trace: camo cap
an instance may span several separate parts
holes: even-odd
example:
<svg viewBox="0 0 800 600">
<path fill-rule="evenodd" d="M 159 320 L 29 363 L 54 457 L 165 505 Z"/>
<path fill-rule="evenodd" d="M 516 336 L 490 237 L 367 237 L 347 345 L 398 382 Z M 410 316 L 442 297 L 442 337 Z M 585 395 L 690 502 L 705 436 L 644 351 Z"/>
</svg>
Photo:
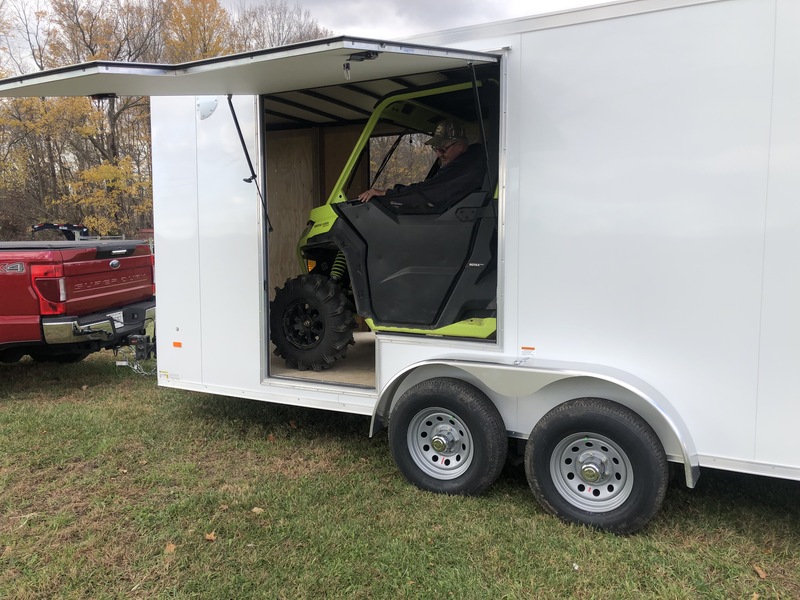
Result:
<svg viewBox="0 0 800 600">
<path fill-rule="evenodd" d="M 445 145 L 449 142 L 462 141 L 467 141 L 466 133 L 463 127 L 459 124 L 449 120 L 445 120 L 438 124 L 433 135 L 425 144 L 435 147 L 441 147 Z"/>
</svg>

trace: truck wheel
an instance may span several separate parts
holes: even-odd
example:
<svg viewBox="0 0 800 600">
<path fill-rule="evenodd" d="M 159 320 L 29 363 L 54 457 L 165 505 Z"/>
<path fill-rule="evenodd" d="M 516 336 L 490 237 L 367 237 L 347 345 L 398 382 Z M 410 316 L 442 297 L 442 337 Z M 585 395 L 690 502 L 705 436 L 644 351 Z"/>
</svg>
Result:
<svg viewBox="0 0 800 600">
<path fill-rule="evenodd" d="M 19 362 L 24 354 L 21 350 L 9 349 L 8 350 L 0 351 L 0 363 L 9 364 Z"/>
<path fill-rule="evenodd" d="M 89 354 L 89 352 L 77 352 L 53 354 L 43 353 L 34 353 L 29 354 L 32 359 L 36 362 L 47 362 L 63 364 L 71 364 L 80 362 L 86 358 Z"/>
<path fill-rule="evenodd" d="M 353 330 L 356 325 L 346 297 L 340 286 L 323 275 L 310 274 L 287 280 L 283 288 L 276 288 L 275 298 L 270 305 L 270 333 L 276 355 L 285 359 L 288 366 L 302 370 L 312 369 L 317 371 L 329 368 L 338 358 L 345 358 L 348 346 L 354 343 Z"/>
<path fill-rule="evenodd" d="M 660 508 L 668 484 L 668 468 L 665 453 L 657 436 L 650 426 L 632 411 L 614 402 L 593 398 L 581 398 L 558 406 L 545 415 L 534 427 L 526 447 L 525 470 L 532 491 L 544 509 L 568 522 L 584 524 L 615 533 L 628 534 L 642 528 Z"/>
<path fill-rule="evenodd" d="M 504 465 L 508 447 L 505 425 L 495 405 L 479 390 L 466 382 L 450 378 L 437 378 L 424 381 L 407 390 L 394 405 L 389 418 L 389 441 L 392 454 L 399 469 L 409 482 L 422 489 L 446 494 L 475 495 L 481 493 L 496 481 Z"/>
</svg>

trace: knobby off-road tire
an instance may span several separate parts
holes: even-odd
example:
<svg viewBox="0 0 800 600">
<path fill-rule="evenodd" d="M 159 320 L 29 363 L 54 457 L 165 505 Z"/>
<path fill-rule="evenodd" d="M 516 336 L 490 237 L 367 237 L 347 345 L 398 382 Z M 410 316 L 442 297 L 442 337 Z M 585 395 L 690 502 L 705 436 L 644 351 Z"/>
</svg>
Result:
<svg viewBox="0 0 800 600">
<path fill-rule="evenodd" d="M 421 382 L 404 393 L 391 409 L 389 420 L 389 442 L 394 461 L 407 480 L 419 488 L 434 492 L 456 495 L 475 495 L 481 493 L 496 481 L 504 465 L 508 447 L 505 425 L 495 405 L 477 388 L 461 380 L 450 378 L 436 378 Z"/>
<path fill-rule="evenodd" d="M 270 306 L 270 336 L 275 348 L 274 354 L 286 360 L 287 366 L 301 370 L 311 369 L 317 371 L 329 368 L 336 360 L 345 357 L 348 346 L 354 344 L 353 331 L 356 324 L 347 299 L 340 286 L 325 276 L 314 274 L 308 274 L 287 280 L 283 288 L 276 288 L 276 295 Z"/>
<path fill-rule="evenodd" d="M 534 428 L 527 444 L 525 455 L 525 470 L 532 491 L 543 508 L 568 522 L 580 523 L 618 534 L 629 534 L 641 529 L 652 519 L 661 506 L 668 485 L 668 465 L 663 447 L 653 429 L 631 410 L 614 402 L 593 398 L 581 398 L 558 406 L 545 415 Z"/>
</svg>

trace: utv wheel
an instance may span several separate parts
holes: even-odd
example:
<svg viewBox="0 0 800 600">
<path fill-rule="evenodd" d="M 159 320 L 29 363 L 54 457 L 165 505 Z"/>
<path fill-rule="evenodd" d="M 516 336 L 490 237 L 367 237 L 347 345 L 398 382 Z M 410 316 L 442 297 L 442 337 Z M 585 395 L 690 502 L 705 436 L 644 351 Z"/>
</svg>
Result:
<svg viewBox="0 0 800 600">
<path fill-rule="evenodd" d="M 329 368 L 338 358 L 345 358 L 348 346 L 354 343 L 353 332 L 355 322 L 346 297 L 338 284 L 321 275 L 310 274 L 287 280 L 283 288 L 276 288 L 275 298 L 270 305 L 270 335 L 275 347 L 274 353 L 286 360 L 287 365 L 303 370 L 311 369 L 317 371 Z"/>
<path fill-rule="evenodd" d="M 619 534 L 633 533 L 647 524 L 660 508 L 668 484 L 668 468 L 665 453 L 653 429 L 632 411 L 614 402 L 591 398 L 585 398 L 568 402 L 555 408 L 542 418 L 531 433 L 525 452 L 525 470 L 532 491 L 544 509 L 566 521 L 583 524 Z"/>
<path fill-rule="evenodd" d="M 495 483 L 504 465 L 508 446 L 504 423 L 495 405 L 475 387 L 457 379 L 439 378 L 421 382 L 405 392 L 392 408 L 389 420 L 389 442 L 395 463 L 409 482 L 422 489 L 444 494 L 477 495 Z"/>
</svg>

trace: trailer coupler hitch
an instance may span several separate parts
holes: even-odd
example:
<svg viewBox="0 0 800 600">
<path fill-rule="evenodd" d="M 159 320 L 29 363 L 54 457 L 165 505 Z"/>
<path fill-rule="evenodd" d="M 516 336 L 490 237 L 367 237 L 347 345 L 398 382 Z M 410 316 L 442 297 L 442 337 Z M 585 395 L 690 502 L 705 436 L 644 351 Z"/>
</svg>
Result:
<svg viewBox="0 0 800 600">
<path fill-rule="evenodd" d="M 131 335 L 128 337 L 129 345 L 134 349 L 134 356 L 136 360 L 148 360 L 151 356 L 155 357 L 156 351 L 155 339 L 151 340 L 150 336 L 146 335 Z"/>
<path fill-rule="evenodd" d="M 116 361 L 116 367 L 129 367 L 135 372 L 144 375 L 151 375 L 155 373 L 155 367 L 149 370 L 140 364 L 140 362 L 156 357 L 156 346 L 155 337 L 151 338 L 149 335 L 129 335 L 127 339 L 128 346 L 114 348 L 114 354 L 120 358 Z M 120 352 L 124 354 L 119 357 Z"/>
</svg>

